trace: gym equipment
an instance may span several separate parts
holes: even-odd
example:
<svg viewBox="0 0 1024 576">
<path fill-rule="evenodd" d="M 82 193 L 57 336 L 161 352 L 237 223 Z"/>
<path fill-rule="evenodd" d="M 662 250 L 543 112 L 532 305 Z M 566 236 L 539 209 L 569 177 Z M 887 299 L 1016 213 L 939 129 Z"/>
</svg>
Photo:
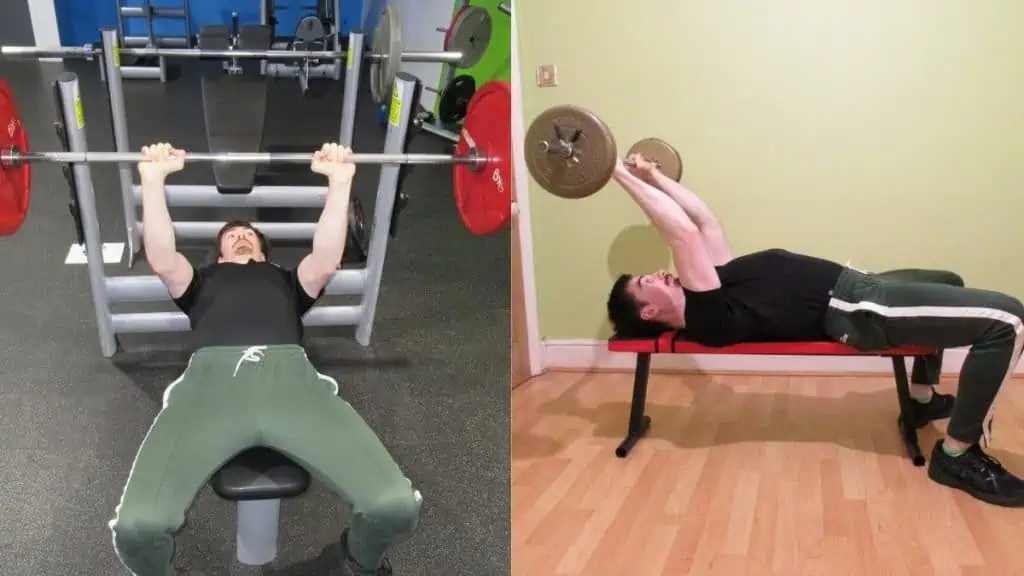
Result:
<svg viewBox="0 0 1024 576">
<path fill-rule="evenodd" d="M 461 68 L 470 68 L 482 58 L 488 47 L 492 31 L 492 22 L 489 12 L 485 8 L 466 4 L 455 15 L 446 32 L 444 43 L 445 50 L 457 51 L 463 53 L 463 58 L 456 64 Z"/>
<path fill-rule="evenodd" d="M 180 6 L 153 6 L 151 0 L 141 0 L 140 6 L 126 6 L 122 0 L 116 0 L 117 28 L 125 46 L 181 48 L 190 48 L 192 38 L 189 0 L 181 0 Z M 125 78 L 136 79 L 158 79 L 164 84 L 167 80 L 167 66 L 165 57 L 155 58 L 155 65 L 146 65 L 154 60 L 153 58 L 140 59 L 132 65 L 123 65 L 123 74 Z M 155 18 L 181 20 L 184 33 L 182 36 L 156 36 L 154 26 Z M 125 18 L 144 18 L 146 26 L 146 36 L 132 36 L 128 34 Z"/>
<path fill-rule="evenodd" d="M 530 174 L 545 190 L 559 197 L 571 199 L 585 198 L 601 190 L 609 181 L 615 168 L 617 156 L 616 142 L 610 129 L 594 112 L 573 104 L 548 108 L 532 121 L 526 133 L 526 160 Z M 682 163 L 678 152 L 663 140 L 649 138 L 640 141 L 631 148 L 630 153 L 639 153 L 655 163 L 664 174 L 678 181 L 682 173 Z"/>
<path fill-rule="evenodd" d="M 300 59 L 346 60 L 346 67 L 351 69 L 357 52 L 360 57 L 370 61 L 374 97 L 379 104 L 391 94 L 390 88 L 401 62 L 439 62 L 459 66 L 464 57 L 462 52 L 414 51 L 403 50 L 401 39 L 401 24 L 398 9 L 389 5 L 384 11 L 375 34 L 374 47 L 385 47 L 386 51 L 377 50 L 372 53 L 363 55 L 361 47 L 355 48 L 351 41 L 355 36 L 361 40 L 362 35 L 351 34 L 348 51 L 333 50 L 311 51 L 285 50 L 254 50 L 170 48 L 121 48 L 115 43 L 113 48 L 118 56 L 185 58 L 214 58 L 293 61 Z M 87 45 L 82 47 L 56 47 L 0 46 L 0 58 L 42 58 L 46 57 L 91 59 L 102 55 L 102 49 Z"/>
<path fill-rule="evenodd" d="M 438 120 L 445 125 L 450 125 L 458 123 L 465 117 L 469 102 L 472 98 L 476 90 L 476 81 L 471 75 L 457 75 L 441 93 L 438 111 Z"/>
<path fill-rule="evenodd" d="M 353 155 L 352 162 L 392 165 L 419 164 L 454 165 L 455 194 L 460 213 L 470 230 L 478 234 L 491 234 L 507 224 L 511 216 L 510 146 L 509 125 L 511 96 L 506 84 L 497 83 L 504 88 L 498 91 L 493 87 L 474 98 L 477 119 L 468 115 L 455 155 L 390 153 Z M 82 164 L 138 162 L 144 157 L 138 152 L 35 152 L 29 151 L 20 116 L 8 86 L 0 82 L 2 98 L 0 109 L 0 126 L 7 127 L 0 138 L 0 184 L 4 193 L 0 197 L 0 211 L 8 234 L 17 232 L 26 217 L 29 204 L 31 176 L 28 165 L 37 162 Z M 185 162 L 213 162 L 219 186 L 238 196 L 251 197 L 257 195 L 253 186 L 254 164 L 271 163 L 310 163 L 313 153 L 215 152 L 207 153 L 186 153 Z M 389 125 L 397 124 L 396 107 L 404 96 L 398 92 L 393 96 Z M 202 201 L 198 193 L 192 201 L 202 205 L 222 203 L 223 194 Z M 222 140 L 227 143 L 249 139 L 252 135 L 235 133 Z M 75 109 L 76 124 L 84 127 L 84 116 L 78 99 Z M 278 194 L 270 194 L 284 200 L 297 189 L 284 187 Z M 116 73 L 108 73 L 108 83 L 118 81 Z M 250 169 L 244 174 L 234 168 L 245 164 Z M 120 98 L 112 98 L 121 108 Z M 504 205 L 503 211 L 494 208 Z"/>
<path fill-rule="evenodd" d="M 646 435 L 651 425 L 651 417 L 645 413 L 648 384 L 652 354 L 725 355 L 745 355 L 879 357 L 890 358 L 893 368 L 900 412 L 898 426 L 904 446 L 914 466 L 923 466 L 925 461 L 918 439 L 916 424 L 913 417 L 913 400 L 910 394 L 910 386 L 906 365 L 906 357 L 932 356 L 934 350 L 918 347 L 903 347 L 866 352 L 835 342 L 768 342 L 746 343 L 720 347 L 710 347 L 681 339 L 675 332 L 667 332 L 659 337 L 648 339 L 630 339 L 614 337 L 608 341 L 607 347 L 610 352 L 636 354 L 633 390 L 626 435 L 615 451 L 616 457 L 625 458 L 640 439 Z"/>
<path fill-rule="evenodd" d="M 513 191 L 511 154 L 505 154 L 498 158 L 490 159 L 486 169 L 477 171 L 461 168 L 457 164 L 454 175 L 454 188 L 456 203 L 466 225 L 474 233 L 480 235 L 491 234 L 506 226 L 511 219 Z M 485 148 L 498 142 L 511 151 L 511 123 L 503 119 L 511 119 L 511 88 L 509 83 L 504 81 L 491 81 L 483 85 L 473 96 L 461 132 L 461 136 L 455 150 L 457 157 L 469 154 L 483 144 Z"/>
<path fill-rule="evenodd" d="M 677 182 L 681 180 L 683 169 L 681 158 L 677 150 L 665 141 L 659 138 L 645 138 L 635 143 L 626 154 L 627 158 L 635 154 L 655 163 L 663 174 Z"/>
<path fill-rule="evenodd" d="M 401 36 L 402 28 L 400 14 L 397 8 L 390 4 L 386 5 L 379 18 L 379 22 L 374 34 L 373 45 L 374 53 L 383 54 L 393 54 L 401 52 L 402 40 Z M 400 69 L 401 61 L 393 58 L 388 58 L 383 62 L 375 61 L 371 64 L 370 73 L 370 86 L 373 97 L 376 102 L 384 102 L 390 91 L 391 81 Z"/>
<path fill-rule="evenodd" d="M 141 152 L 22 152 L 15 145 L 0 151 L 0 165 L 4 170 L 24 168 L 25 163 L 118 163 L 143 161 L 144 157 Z M 349 157 L 353 163 L 360 164 L 430 165 L 447 164 L 469 164 L 477 167 L 498 162 L 498 157 L 482 157 L 471 147 L 466 155 L 423 154 L 394 154 L 356 153 Z M 185 163 L 200 162 L 209 162 L 228 165 L 235 164 L 293 163 L 310 164 L 315 153 L 281 153 L 259 152 L 253 153 L 219 152 L 217 153 L 185 153 L 184 157 Z M 20 118 L 16 121 L 20 124 Z"/>
<path fill-rule="evenodd" d="M 321 90 L 315 89 L 310 94 L 311 82 L 320 79 L 340 80 L 342 67 L 341 61 L 342 49 L 340 42 L 341 27 L 337 19 L 340 12 L 340 0 L 319 0 L 316 6 L 307 6 L 309 10 L 316 12 L 300 19 L 291 38 L 277 36 L 277 19 L 274 14 L 276 6 L 273 0 L 266 0 L 261 3 L 260 21 L 262 25 L 267 26 L 273 31 L 272 48 L 290 50 L 298 52 L 315 51 L 331 51 L 336 54 L 335 58 L 325 60 L 304 58 L 296 62 L 261 62 L 261 70 L 264 75 L 274 77 L 294 77 L 298 79 L 303 93 L 313 96 L 321 94 Z"/>
<path fill-rule="evenodd" d="M 108 278 L 102 256 L 102 239 L 89 163 L 80 162 L 72 164 L 85 236 L 86 263 L 102 353 L 108 358 L 116 354 L 118 334 L 189 331 L 188 317 L 178 311 L 129 313 L 113 312 L 112 306 L 130 302 L 170 302 L 170 295 L 156 276 L 129 275 Z M 365 267 L 340 269 L 328 283 L 324 292 L 326 296 L 362 296 L 357 304 L 338 305 L 318 304 L 303 317 L 304 326 L 355 326 L 355 340 L 364 346 L 369 345 L 383 270 L 392 213 L 398 193 L 399 166 L 391 164 L 382 167 L 367 248 L 367 261 Z M 327 187 L 255 187 L 249 194 L 225 195 L 211 191 L 210 187 L 166 185 L 167 206 L 251 207 L 284 206 L 297 208 L 322 207 Z M 401 73 L 393 86 L 396 93 L 383 152 L 384 157 L 401 157 L 406 143 L 409 124 L 416 105 L 408 96 L 416 91 L 416 78 Z M 65 127 L 69 153 L 79 155 L 87 154 L 87 138 L 77 75 L 64 71 L 56 80 L 62 112 L 69 121 Z M 20 118 L 10 98 L 10 90 L 3 85 L 4 106 L 0 111 L 1 145 L 27 146 Z M 28 200 L 28 191 L 19 185 L 30 163 L 22 163 L 19 167 L 0 170 L 0 206 L 9 206 L 11 197 Z M 315 223 L 253 223 L 271 239 L 312 239 Z M 181 242 L 192 239 L 212 240 L 224 222 L 174 222 L 176 238 Z M 136 212 L 142 189 L 133 185 L 130 218 L 138 229 L 143 228 Z M 7 223 L 9 215 L 3 212 L 0 216 Z M 480 134 L 480 140 L 487 143 L 486 134 Z M 119 81 L 116 73 L 107 77 Z"/>
<path fill-rule="evenodd" d="M 31 174 L 30 167 L 26 165 L 19 168 L 0 169 L 0 235 L 7 236 L 16 233 L 22 227 L 30 206 Z M 0 147 L 7 148 L 28 149 L 29 145 L 27 135 L 24 130 L 11 92 L 8 85 L 0 78 Z M 15 110 L 15 114 L 9 114 L 3 111 Z"/>
</svg>

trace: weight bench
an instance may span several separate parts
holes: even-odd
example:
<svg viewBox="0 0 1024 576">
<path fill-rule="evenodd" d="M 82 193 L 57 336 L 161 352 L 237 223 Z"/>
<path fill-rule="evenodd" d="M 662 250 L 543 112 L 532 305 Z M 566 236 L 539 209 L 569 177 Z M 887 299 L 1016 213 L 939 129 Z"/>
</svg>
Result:
<svg viewBox="0 0 1024 576">
<path fill-rule="evenodd" d="M 219 70 L 201 76 L 203 104 L 208 145 L 210 153 L 233 152 L 260 152 L 262 147 L 268 88 L 267 82 L 259 75 L 258 64 L 242 63 L 242 68 L 252 67 L 241 74 L 226 74 Z M 248 194 L 255 184 L 257 165 L 250 163 L 213 163 L 213 170 L 218 191 L 223 194 Z M 238 50 L 268 50 L 272 41 L 270 28 L 266 26 L 243 26 L 239 29 Z M 210 50 L 231 50 L 231 38 L 226 26 L 205 26 L 200 33 L 200 46 Z"/>
<path fill-rule="evenodd" d="M 615 450 L 616 457 L 625 458 L 640 439 L 650 430 L 651 418 L 645 413 L 646 399 L 652 354 L 774 355 L 783 356 L 874 356 L 890 358 L 892 362 L 900 409 L 897 424 L 907 452 L 915 466 L 924 466 L 925 460 L 919 444 L 916 427 L 911 416 L 913 407 L 905 358 L 930 355 L 934 350 L 916 347 L 905 347 L 869 352 L 863 352 L 842 344 L 831 342 L 765 343 L 747 343 L 721 347 L 710 347 L 679 339 L 676 333 L 670 332 L 654 339 L 629 339 L 614 337 L 608 341 L 608 350 L 612 352 L 635 353 L 637 358 L 628 427 L 625 438 Z"/>
<path fill-rule="evenodd" d="M 270 563 L 277 556 L 277 550 L 280 504 L 281 499 L 299 496 L 307 490 L 311 480 L 309 472 L 282 454 L 265 447 L 254 447 L 237 455 L 215 473 L 210 482 L 212 489 L 223 499 L 237 503 L 236 554 L 238 561 L 248 566 L 258 566 Z"/>
</svg>

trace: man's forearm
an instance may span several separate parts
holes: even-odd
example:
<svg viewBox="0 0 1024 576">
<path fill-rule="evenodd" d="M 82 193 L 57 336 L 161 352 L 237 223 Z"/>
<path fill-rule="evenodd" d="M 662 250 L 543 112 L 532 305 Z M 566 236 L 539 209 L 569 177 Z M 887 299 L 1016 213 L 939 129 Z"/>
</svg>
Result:
<svg viewBox="0 0 1024 576">
<path fill-rule="evenodd" d="M 147 260 L 154 272 L 172 265 L 175 259 L 176 251 L 176 243 L 172 221 L 167 206 L 163 179 L 144 179 L 141 184 L 143 211 L 143 242 Z"/>
<path fill-rule="evenodd" d="M 659 170 L 654 170 L 650 177 L 650 183 L 672 198 L 702 230 L 721 228 L 720 223 L 709 207 L 700 197 L 677 182 L 666 176 Z"/>
<path fill-rule="evenodd" d="M 676 236 L 684 232 L 698 228 L 681 206 L 664 193 L 643 180 L 624 170 L 617 170 L 612 176 L 630 195 L 652 222 L 656 226 L 664 233 L 670 236 Z"/>
<path fill-rule="evenodd" d="M 317 266 L 327 270 L 335 270 L 341 262 L 347 241 L 349 205 L 351 186 L 351 180 L 338 181 L 330 180 L 328 186 L 328 193 L 325 205 L 315 229 L 311 255 Z"/>
</svg>

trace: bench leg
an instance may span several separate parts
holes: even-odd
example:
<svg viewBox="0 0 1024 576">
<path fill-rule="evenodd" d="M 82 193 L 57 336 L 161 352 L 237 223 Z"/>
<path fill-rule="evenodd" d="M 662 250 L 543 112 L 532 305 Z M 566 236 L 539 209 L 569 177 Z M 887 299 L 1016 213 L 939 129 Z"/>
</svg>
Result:
<svg viewBox="0 0 1024 576">
<path fill-rule="evenodd" d="M 916 426 L 913 420 L 913 400 L 910 395 L 909 380 L 904 357 L 893 357 L 892 360 L 897 389 L 900 411 L 897 423 L 904 444 L 908 454 L 914 465 L 919 467 L 924 465 L 926 461 L 920 448 Z"/>
<path fill-rule="evenodd" d="M 250 566 L 261 566 L 269 563 L 276 559 L 280 508 L 280 499 L 260 500 L 238 501 L 237 506 L 237 530 L 236 534 L 237 556 L 239 563 Z"/>
<path fill-rule="evenodd" d="M 645 414 L 646 396 L 650 370 L 651 354 L 647 353 L 642 353 L 637 355 L 637 360 L 627 434 L 625 438 L 615 450 L 616 457 L 625 458 L 641 437 L 645 436 L 649 430 L 651 422 L 650 417 Z"/>
</svg>

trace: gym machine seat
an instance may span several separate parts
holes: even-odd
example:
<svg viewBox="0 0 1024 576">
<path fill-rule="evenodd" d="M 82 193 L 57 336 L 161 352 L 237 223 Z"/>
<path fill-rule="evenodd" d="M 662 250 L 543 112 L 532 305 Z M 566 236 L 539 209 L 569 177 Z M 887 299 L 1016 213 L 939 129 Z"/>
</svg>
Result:
<svg viewBox="0 0 1024 576">
<path fill-rule="evenodd" d="M 277 554 L 278 528 L 281 499 L 299 496 L 307 490 L 311 481 L 309 472 L 282 454 L 266 447 L 254 447 L 236 456 L 217 471 L 209 482 L 215 493 L 223 499 L 237 503 L 236 554 L 240 563 L 251 566 L 263 565 L 272 562 Z"/>
<path fill-rule="evenodd" d="M 201 79 L 205 120 L 209 151 L 213 153 L 226 152 L 260 152 L 262 143 L 267 100 L 267 82 L 254 71 L 239 75 L 225 74 L 203 75 Z M 225 164 L 213 163 L 213 170 L 218 191 L 223 194 L 245 194 L 251 191 L 254 184 L 257 166 L 253 164 Z M 268 26 L 241 26 L 237 44 L 240 50 L 268 50 L 271 43 L 271 32 Z M 231 41 L 224 36 L 225 27 L 207 26 L 201 32 L 199 45 L 211 49 L 229 49 L 221 44 Z"/>
</svg>

